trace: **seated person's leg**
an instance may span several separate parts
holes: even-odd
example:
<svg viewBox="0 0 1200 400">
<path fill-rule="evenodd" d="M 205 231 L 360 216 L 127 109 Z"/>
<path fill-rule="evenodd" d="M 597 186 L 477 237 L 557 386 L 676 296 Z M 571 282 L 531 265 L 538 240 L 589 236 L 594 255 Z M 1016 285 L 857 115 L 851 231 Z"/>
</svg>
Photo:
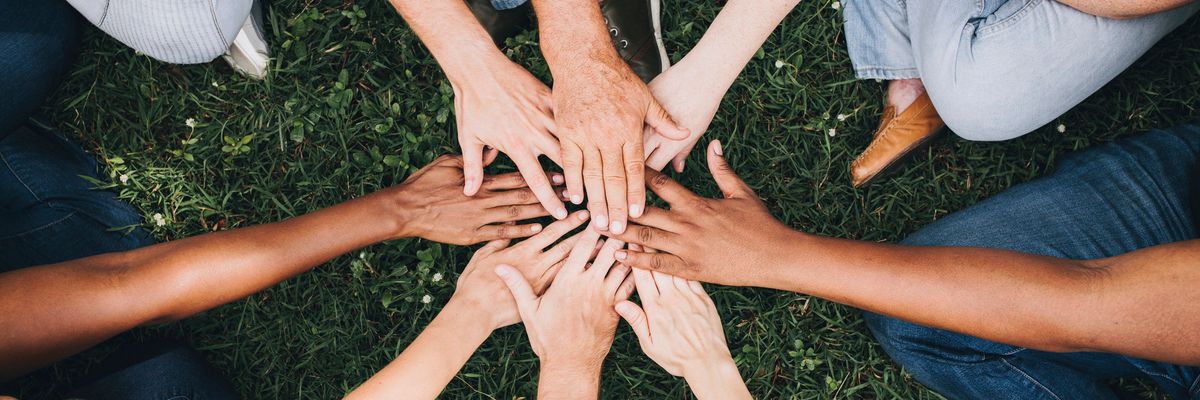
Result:
<svg viewBox="0 0 1200 400">
<path fill-rule="evenodd" d="M 1132 20 L 1113 20 L 1086 14 L 1054 0 L 999 0 L 974 2 L 909 1 L 908 17 L 914 55 L 925 87 L 934 105 L 949 128 L 966 139 L 983 141 L 1006 140 L 1023 135 L 1051 121 L 1081 102 L 1123 71 L 1165 35 L 1177 27 L 1200 8 L 1200 3 Z"/>
<path fill-rule="evenodd" d="M 96 367 L 98 373 L 70 394 L 69 398 L 98 399 L 154 400 L 161 399 L 236 399 L 240 398 L 230 383 L 196 351 L 184 345 L 170 341 L 157 341 L 123 348 Z"/>
<path fill-rule="evenodd" d="M 142 222 L 138 212 L 107 190 L 97 190 L 83 176 L 99 178 L 95 161 L 72 142 L 46 129 L 25 125 L 0 140 L 0 220 L 5 221 L 0 226 L 0 272 L 31 266 L 49 264 L 103 253 L 128 250 L 151 244 L 151 239 L 138 225 Z"/>
<path fill-rule="evenodd" d="M 60 1 L 42 1 L 0 0 L 0 26 L 4 27 L 0 35 L 0 94 L 0 138 L 12 131 L 38 109 L 47 97 L 58 85 L 74 57 L 79 41 L 79 16 L 71 7 Z"/>
<path fill-rule="evenodd" d="M 1197 238 L 1200 209 L 1200 127 L 1193 125 L 1166 131 L 1156 131 L 1087 150 L 1064 159 L 1052 175 L 1011 188 L 992 198 L 941 219 L 907 238 L 904 244 L 1000 248 L 1057 257 L 1088 259 L 1118 255 L 1146 247 Z M 1046 398 L 1052 393 L 1060 398 L 1114 398 L 1114 394 L 1097 381 L 1113 377 L 1134 376 L 1149 377 L 1177 398 L 1190 398 L 1186 394 L 1200 369 L 1134 359 L 1112 354 L 1086 353 L 1057 354 L 1023 349 L 942 330 L 928 328 L 868 313 L 865 320 L 886 351 L 919 380 L 945 395 L 958 398 Z"/>
</svg>

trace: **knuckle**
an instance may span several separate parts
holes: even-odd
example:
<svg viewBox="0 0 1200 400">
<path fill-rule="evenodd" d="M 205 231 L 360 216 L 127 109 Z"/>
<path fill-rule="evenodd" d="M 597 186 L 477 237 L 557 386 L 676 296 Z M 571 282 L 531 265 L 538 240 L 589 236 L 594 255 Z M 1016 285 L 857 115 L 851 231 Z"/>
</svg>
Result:
<svg viewBox="0 0 1200 400">
<path fill-rule="evenodd" d="M 670 178 L 663 174 L 656 174 L 650 181 L 651 185 L 656 188 L 661 188 L 668 184 Z"/>
<path fill-rule="evenodd" d="M 532 191 L 528 190 L 520 190 L 516 192 L 516 200 L 520 202 L 524 202 L 532 200 L 533 195 Z"/>
<path fill-rule="evenodd" d="M 521 211 L 519 206 L 514 205 L 506 207 L 506 214 L 510 217 L 515 218 L 520 215 Z M 507 226 L 502 229 L 507 233 L 511 228 Z"/>
<path fill-rule="evenodd" d="M 637 236 L 638 240 L 642 243 L 651 243 L 654 239 L 655 235 L 651 228 L 647 227 L 642 227 L 637 230 Z"/>
<path fill-rule="evenodd" d="M 655 256 L 650 258 L 649 262 L 651 269 L 660 271 L 665 269 L 668 266 L 663 257 L 659 256 Z"/>
</svg>

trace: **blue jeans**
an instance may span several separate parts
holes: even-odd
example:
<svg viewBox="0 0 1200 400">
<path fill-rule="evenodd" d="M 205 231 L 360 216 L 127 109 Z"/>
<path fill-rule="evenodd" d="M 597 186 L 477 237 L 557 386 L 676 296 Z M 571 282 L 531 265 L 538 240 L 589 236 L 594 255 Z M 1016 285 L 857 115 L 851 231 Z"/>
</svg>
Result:
<svg viewBox="0 0 1200 400">
<path fill-rule="evenodd" d="M 0 137 L 14 130 L 31 116 L 58 85 L 77 52 L 80 34 L 80 17 L 65 1 L 57 0 L 0 0 L 0 77 Z"/>
<path fill-rule="evenodd" d="M 1025 134 L 1052 121 L 1102 87 L 1144 54 L 1152 45 L 1200 9 L 1200 3 L 1133 20 L 1114 20 L 1089 15 L 1053 0 L 843 0 L 848 51 L 858 77 L 865 79 L 893 79 L 922 78 L 931 100 L 949 127 L 958 135 L 969 140 L 990 141 L 1010 139 Z"/>
<path fill-rule="evenodd" d="M 1053 174 L 1018 186 L 942 219 L 909 236 L 903 243 L 908 245 L 967 246 L 994 248 L 1072 259 L 1090 259 L 1114 256 L 1152 246 L 1197 238 L 1200 220 L 1200 125 L 1187 125 L 1168 130 L 1160 130 L 1089 149 L 1065 158 Z M 939 329 L 929 328 L 866 312 L 865 322 L 888 354 L 919 381 L 952 399 L 1117 399 L 1116 394 L 1100 382 L 1106 379 L 1132 377 L 1151 379 L 1174 399 L 1200 399 L 1200 367 L 1182 366 L 1106 353 L 1051 353 L 1002 344 Z"/>
<path fill-rule="evenodd" d="M 529 1 L 527 0 L 491 0 L 492 5 L 498 10 L 503 10 L 512 9 L 520 6 Z"/>
</svg>

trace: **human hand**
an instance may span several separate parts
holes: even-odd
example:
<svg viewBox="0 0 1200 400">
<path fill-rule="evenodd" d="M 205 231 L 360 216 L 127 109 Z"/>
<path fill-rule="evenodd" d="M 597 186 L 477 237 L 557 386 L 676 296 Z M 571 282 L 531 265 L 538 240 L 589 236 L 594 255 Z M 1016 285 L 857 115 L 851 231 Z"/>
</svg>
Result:
<svg viewBox="0 0 1200 400">
<path fill-rule="evenodd" d="M 614 267 L 614 252 L 625 243 L 610 238 L 602 246 L 593 263 L 587 264 L 600 235 L 593 230 L 586 230 L 577 236 L 571 253 L 558 271 L 550 287 L 539 297 L 535 290 L 516 268 L 503 264 L 494 270 L 512 292 L 533 349 L 543 364 L 542 369 L 597 372 L 611 347 L 618 318 L 613 308 L 615 304 L 628 298 L 633 289 L 633 282 L 626 279 L 630 269 L 621 263 Z"/>
<path fill-rule="evenodd" d="M 593 226 L 600 231 L 625 232 L 629 216 L 639 217 L 645 209 L 643 131 L 645 125 L 667 139 L 683 139 L 688 137 L 688 131 L 677 124 L 653 97 L 644 83 L 617 57 L 614 62 L 598 62 L 572 69 L 571 73 L 556 75 L 553 91 L 556 131 L 561 145 L 562 165 L 572 203 L 581 204 L 586 190 L 587 206 L 593 216 Z"/>
<path fill-rule="evenodd" d="M 782 253 L 797 233 L 772 217 L 763 202 L 731 169 L 721 154 L 720 142 L 714 140 L 708 147 L 708 163 L 714 179 L 725 196 L 720 199 L 711 199 L 698 196 L 663 174 L 647 169 L 648 187 L 670 204 L 670 210 L 651 208 L 624 233 L 612 236 L 627 242 L 659 250 L 655 253 L 627 250 L 617 251 L 616 258 L 631 267 L 648 269 L 693 280 L 736 286 L 754 285 L 767 276 L 762 268 L 787 255 Z"/>
<path fill-rule="evenodd" d="M 554 218 L 561 219 L 567 217 L 567 211 L 537 159 L 544 154 L 561 165 L 558 140 L 551 134 L 555 129 L 550 89 L 525 69 L 500 55 L 496 61 L 489 64 L 489 68 L 461 76 L 458 82 L 452 82 L 458 138 L 464 157 L 464 194 L 474 195 L 481 189 L 484 179 L 483 168 L 497 156 L 497 151 L 505 153 L 511 158 L 540 203 Z M 558 180 L 553 184 L 562 185 L 561 176 L 554 175 Z"/>
<path fill-rule="evenodd" d="M 689 131 L 688 137 L 682 140 L 669 139 L 649 128 L 645 129 L 644 138 L 644 152 L 646 160 L 646 166 L 655 170 L 661 170 L 670 163 L 676 172 L 683 172 L 688 155 L 707 130 L 717 111 L 724 94 L 719 88 L 709 88 L 710 85 L 697 85 L 697 82 L 712 78 L 707 76 L 710 72 L 696 64 L 683 62 L 671 67 L 650 82 L 648 86 L 653 96 L 674 119 Z"/>
<path fill-rule="evenodd" d="M 686 378 L 699 398 L 717 398 L 721 399 L 750 398 L 728 348 L 719 314 L 713 302 L 699 283 L 657 272 L 635 269 L 632 273 L 642 307 L 626 300 L 617 304 L 616 309 L 634 331 L 644 352 L 670 374 Z"/>
<path fill-rule="evenodd" d="M 520 174 L 512 173 L 485 178 L 481 184 L 482 193 L 472 196 L 465 196 L 460 188 L 464 181 L 462 156 L 442 156 L 409 176 L 403 183 L 384 192 L 392 199 L 399 220 L 403 221 L 401 231 L 395 237 L 419 237 L 448 244 L 465 245 L 494 240 L 527 237 L 539 232 L 542 227 L 538 224 L 517 225 L 504 223 L 546 216 L 548 212 L 538 202 Z"/>
<path fill-rule="evenodd" d="M 551 282 L 575 243 L 579 240 L 578 235 L 568 238 L 557 244 L 554 243 L 588 219 L 588 211 L 579 211 L 567 218 L 553 223 L 540 233 L 509 247 L 510 240 L 494 240 L 477 250 L 460 276 L 450 303 L 465 304 L 465 309 L 476 310 L 489 319 L 493 330 L 516 323 L 521 320 L 515 301 L 506 286 L 494 272 L 497 266 L 505 265 L 514 270 L 518 279 L 526 282 L 534 293 L 541 294 Z"/>
</svg>

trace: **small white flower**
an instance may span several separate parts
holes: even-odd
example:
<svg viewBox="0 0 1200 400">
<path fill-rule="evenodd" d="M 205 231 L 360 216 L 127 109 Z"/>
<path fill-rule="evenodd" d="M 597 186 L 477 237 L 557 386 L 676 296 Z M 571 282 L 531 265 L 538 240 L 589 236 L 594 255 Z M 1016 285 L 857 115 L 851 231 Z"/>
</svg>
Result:
<svg viewBox="0 0 1200 400">
<path fill-rule="evenodd" d="M 849 117 L 845 114 L 838 114 L 837 117 L 838 121 L 844 121 Z"/>
<path fill-rule="evenodd" d="M 190 128 L 195 128 L 197 124 L 196 120 L 193 118 L 189 118 L 185 120 L 185 125 Z"/>
<path fill-rule="evenodd" d="M 220 86 L 218 82 L 217 81 L 213 81 L 212 84 L 213 87 L 217 87 L 219 88 Z"/>
<path fill-rule="evenodd" d="M 127 183 L 129 179 L 128 175 L 124 174 L 123 174 L 119 176 L 119 181 L 122 183 L 120 184 L 125 184 Z"/>
<path fill-rule="evenodd" d="M 1064 133 L 1066 130 L 1066 128 L 1064 124 L 1059 124 L 1056 128 L 1056 130 L 1060 133 Z"/>
<path fill-rule="evenodd" d="M 427 304 L 431 303 L 432 301 L 432 297 L 429 295 L 424 295 L 421 300 L 422 303 Z"/>
<path fill-rule="evenodd" d="M 166 225 L 166 221 L 162 214 L 160 213 L 156 213 L 152 216 L 157 226 L 164 226 Z"/>
<path fill-rule="evenodd" d="M 828 131 L 828 136 L 832 137 L 836 136 L 837 132 L 835 128 L 830 128 Z"/>
<path fill-rule="evenodd" d="M 442 280 L 443 279 L 443 275 L 440 273 L 435 273 L 432 278 L 433 283 L 434 282 L 438 282 Z"/>
<path fill-rule="evenodd" d="M 777 60 L 774 65 L 777 69 L 781 68 L 786 65 L 784 61 L 782 60 Z"/>
<path fill-rule="evenodd" d="M 831 6 L 832 9 L 836 10 L 840 9 L 841 5 L 840 1 L 834 1 Z"/>
</svg>

